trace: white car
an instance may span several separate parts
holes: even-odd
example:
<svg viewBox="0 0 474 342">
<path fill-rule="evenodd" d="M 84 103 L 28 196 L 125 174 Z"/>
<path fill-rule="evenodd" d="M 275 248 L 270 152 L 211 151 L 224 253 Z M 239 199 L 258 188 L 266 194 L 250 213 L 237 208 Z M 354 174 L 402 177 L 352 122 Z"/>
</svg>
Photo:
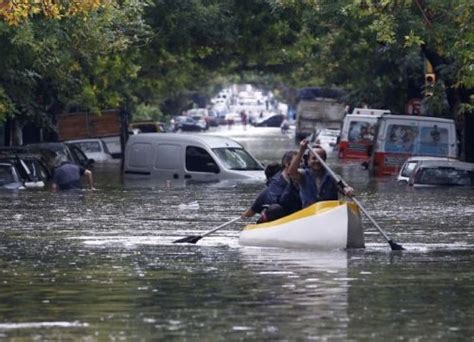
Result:
<svg viewBox="0 0 474 342">
<path fill-rule="evenodd" d="M 452 186 L 474 186 L 474 163 L 468 163 L 453 159 L 449 160 L 432 160 L 420 161 L 412 173 L 407 184 L 414 187 Z"/>
<path fill-rule="evenodd" d="M 443 157 L 421 156 L 415 156 L 407 159 L 402 166 L 397 176 L 397 182 L 408 182 L 413 172 L 420 163 L 426 161 L 446 161 L 455 160 L 452 158 Z"/>
<path fill-rule="evenodd" d="M 69 140 L 67 142 L 77 146 L 84 152 L 88 159 L 92 159 L 96 162 L 102 162 L 107 161 L 112 159 L 112 156 L 109 151 L 105 142 L 100 139 L 96 138 L 91 139 Z"/>
<path fill-rule="evenodd" d="M 312 134 L 309 139 L 311 143 L 317 144 L 322 146 L 324 148 L 330 150 L 334 150 L 336 146 L 341 132 L 340 129 L 324 128 L 319 131 L 320 132 L 314 133 Z"/>
</svg>

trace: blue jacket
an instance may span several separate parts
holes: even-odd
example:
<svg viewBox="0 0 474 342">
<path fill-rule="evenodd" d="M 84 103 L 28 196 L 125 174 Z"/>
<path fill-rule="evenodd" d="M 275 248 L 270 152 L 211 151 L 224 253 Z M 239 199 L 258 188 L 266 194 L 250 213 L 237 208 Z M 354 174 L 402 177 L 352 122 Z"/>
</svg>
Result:
<svg viewBox="0 0 474 342">
<path fill-rule="evenodd" d="M 333 200 L 338 200 L 338 190 L 337 185 L 330 175 L 325 171 L 319 190 L 316 184 L 316 179 L 312 170 L 308 169 L 304 169 L 302 185 L 300 187 L 300 195 L 303 207 L 305 208 L 312 204 L 320 201 Z"/>
<path fill-rule="evenodd" d="M 271 178 L 267 186 L 259 195 L 252 206 L 252 211 L 260 213 L 263 209 L 263 205 L 279 204 L 283 207 L 285 212 L 289 214 L 298 210 L 301 209 L 301 202 L 298 191 L 292 183 L 287 181 L 280 171 Z"/>
<path fill-rule="evenodd" d="M 81 167 L 75 164 L 69 163 L 70 162 L 65 162 L 55 169 L 53 177 L 53 182 L 57 184 L 60 191 L 61 190 L 80 189 L 82 188 L 80 179 L 81 175 L 83 175 L 85 170 Z"/>
</svg>

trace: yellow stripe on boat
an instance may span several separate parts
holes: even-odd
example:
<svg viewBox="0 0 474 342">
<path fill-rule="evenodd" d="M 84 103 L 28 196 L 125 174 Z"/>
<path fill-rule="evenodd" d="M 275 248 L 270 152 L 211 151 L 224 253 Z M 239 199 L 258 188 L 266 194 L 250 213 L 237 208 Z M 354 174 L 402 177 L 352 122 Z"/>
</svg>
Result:
<svg viewBox="0 0 474 342">
<path fill-rule="evenodd" d="M 269 222 L 258 224 L 252 224 L 248 225 L 240 232 L 239 243 L 244 246 L 275 247 L 326 249 L 364 248 L 364 235 L 360 217 L 359 209 L 355 203 L 350 203 L 343 201 L 324 201 L 317 203 L 285 217 Z"/>
<path fill-rule="evenodd" d="M 244 230 L 258 229 L 263 228 L 268 228 L 295 220 L 314 215 L 322 213 L 335 208 L 346 203 L 354 214 L 358 213 L 358 208 L 355 203 L 336 200 L 331 201 L 326 201 L 318 202 L 308 207 L 289 215 L 273 221 L 257 224 L 250 224 L 245 227 Z"/>
</svg>

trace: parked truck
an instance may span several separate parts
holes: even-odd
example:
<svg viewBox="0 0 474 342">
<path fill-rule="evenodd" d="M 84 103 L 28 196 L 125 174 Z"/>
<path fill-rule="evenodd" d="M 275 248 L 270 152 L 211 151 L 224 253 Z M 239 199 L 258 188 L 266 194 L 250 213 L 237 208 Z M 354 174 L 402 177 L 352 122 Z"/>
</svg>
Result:
<svg viewBox="0 0 474 342">
<path fill-rule="evenodd" d="M 297 142 L 313 133 L 316 130 L 327 128 L 340 128 L 345 114 L 345 105 L 342 99 L 344 92 L 338 89 L 324 88 L 304 88 L 299 90 L 297 107 L 296 112 L 295 139 Z"/>
</svg>

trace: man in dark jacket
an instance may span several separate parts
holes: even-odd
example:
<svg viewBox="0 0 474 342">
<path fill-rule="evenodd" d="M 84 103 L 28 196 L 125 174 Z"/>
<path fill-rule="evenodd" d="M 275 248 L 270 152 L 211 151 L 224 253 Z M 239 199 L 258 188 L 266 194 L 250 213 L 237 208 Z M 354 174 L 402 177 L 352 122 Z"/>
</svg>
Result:
<svg viewBox="0 0 474 342">
<path fill-rule="evenodd" d="M 54 171 L 52 187 L 53 192 L 60 191 L 75 189 L 82 189 L 81 176 L 85 176 L 87 183 L 89 189 L 94 190 L 93 183 L 93 177 L 91 171 L 68 161 L 66 157 L 61 155 L 56 158 L 56 167 Z"/>
<path fill-rule="evenodd" d="M 281 164 L 282 170 L 271 177 L 267 182 L 267 186 L 258 196 L 250 208 L 247 209 L 242 215 L 242 217 L 249 217 L 253 216 L 257 213 L 261 213 L 262 215 L 257 223 L 271 221 L 290 214 L 300 209 L 301 209 L 301 202 L 299 198 L 298 191 L 292 182 L 288 175 L 288 168 L 296 153 L 295 151 L 289 151 L 284 154 Z"/>
<path fill-rule="evenodd" d="M 302 159 L 309 143 L 308 139 L 303 139 L 300 144 L 300 148 L 297 154 L 289 168 L 289 174 L 292 179 L 298 183 L 300 191 L 300 196 L 303 208 L 305 208 L 312 204 L 320 201 L 337 200 L 339 191 L 345 195 L 350 196 L 353 194 L 353 189 L 347 185 L 344 189 L 339 189 L 336 183 L 324 167 L 312 153 L 308 156 L 307 167 L 301 170 L 299 168 Z M 324 162 L 327 156 L 325 150 L 320 146 L 318 145 L 313 148 L 313 152 L 318 154 Z"/>
</svg>

